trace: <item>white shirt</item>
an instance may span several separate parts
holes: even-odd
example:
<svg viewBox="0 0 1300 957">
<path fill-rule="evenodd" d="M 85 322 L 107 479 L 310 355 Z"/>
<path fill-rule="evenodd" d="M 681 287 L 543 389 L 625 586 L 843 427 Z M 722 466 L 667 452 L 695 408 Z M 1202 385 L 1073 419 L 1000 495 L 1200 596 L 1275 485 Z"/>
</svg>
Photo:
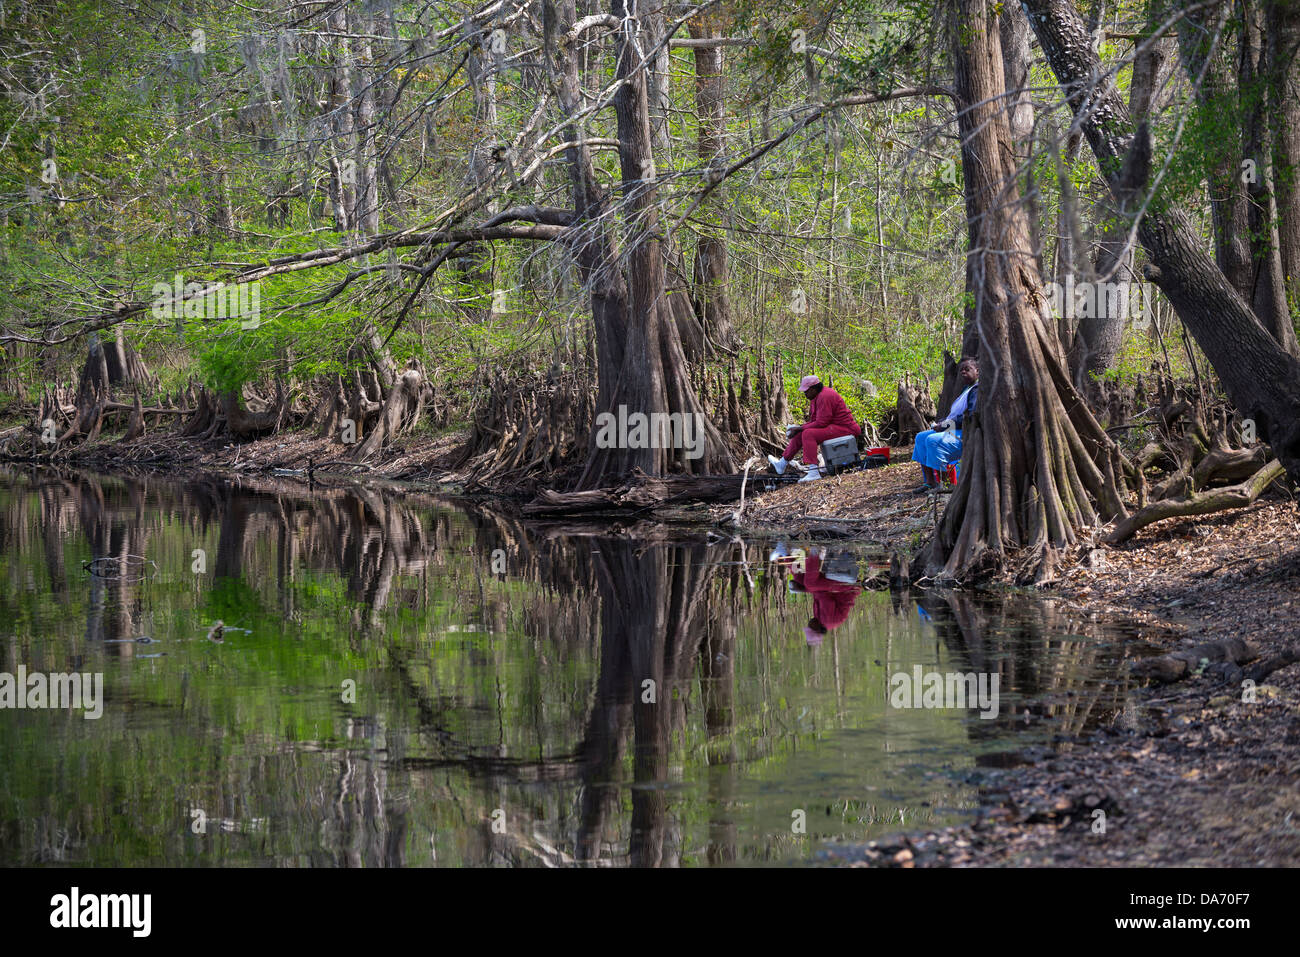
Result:
<svg viewBox="0 0 1300 957">
<path fill-rule="evenodd" d="M 968 399 L 969 394 L 974 385 L 966 388 L 953 402 L 947 417 L 957 423 L 967 411 Z"/>
</svg>

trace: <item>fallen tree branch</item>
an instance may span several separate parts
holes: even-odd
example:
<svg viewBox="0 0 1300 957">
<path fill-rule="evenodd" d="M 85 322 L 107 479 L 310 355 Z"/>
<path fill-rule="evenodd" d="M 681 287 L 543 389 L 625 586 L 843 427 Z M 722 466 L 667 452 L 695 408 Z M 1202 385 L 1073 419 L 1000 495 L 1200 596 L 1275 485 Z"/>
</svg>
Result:
<svg viewBox="0 0 1300 957">
<path fill-rule="evenodd" d="M 635 469 L 631 481 L 619 487 L 564 493 L 546 489 L 539 491 L 535 499 L 523 507 L 523 514 L 527 516 L 559 516 L 586 513 L 644 512 L 682 503 L 729 502 L 739 499 L 743 475 L 680 475 L 652 476 Z"/>
<path fill-rule="evenodd" d="M 1300 648 L 1293 648 L 1280 654 L 1265 660 L 1244 670 L 1242 677 L 1258 682 L 1276 671 L 1300 660 Z"/>
<path fill-rule="evenodd" d="M 1106 536 L 1105 541 L 1112 544 L 1126 540 L 1139 530 L 1153 523 L 1169 518 L 1204 515 L 1252 504 L 1267 487 L 1284 474 L 1284 468 L 1275 457 L 1251 477 L 1240 484 L 1203 492 L 1196 492 L 1183 499 L 1156 501 L 1116 524 L 1115 528 Z"/>
<path fill-rule="evenodd" d="M 1183 679 L 1196 672 L 1202 663 L 1228 662 L 1239 665 L 1257 658 L 1259 653 L 1258 646 L 1235 637 L 1205 643 L 1186 650 L 1138 661 L 1132 669 L 1134 675 L 1168 683 Z"/>
</svg>

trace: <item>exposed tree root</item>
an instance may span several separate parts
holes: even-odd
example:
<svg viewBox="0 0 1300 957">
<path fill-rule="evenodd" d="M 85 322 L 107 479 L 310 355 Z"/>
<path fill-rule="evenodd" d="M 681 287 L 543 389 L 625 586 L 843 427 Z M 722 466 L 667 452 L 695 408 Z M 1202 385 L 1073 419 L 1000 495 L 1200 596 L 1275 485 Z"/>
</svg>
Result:
<svg viewBox="0 0 1300 957">
<path fill-rule="evenodd" d="M 145 426 L 143 409 L 137 388 L 134 397 L 134 402 L 126 433 L 123 441 L 133 441 L 143 436 L 145 432 Z"/>
<path fill-rule="evenodd" d="M 587 454 L 589 426 L 594 417 L 594 392 L 589 383 L 576 373 L 562 370 L 556 364 L 546 373 L 487 370 L 473 388 L 476 398 L 471 431 L 456 468 L 466 470 L 477 484 L 493 483 L 506 488 L 533 487 L 541 480 L 577 466 Z"/>
<path fill-rule="evenodd" d="M 1262 680 L 1278 670 L 1300 661 L 1300 648 L 1292 648 L 1278 655 L 1269 658 L 1243 670 L 1241 677 L 1257 682 Z"/>
<path fill-rule="evenodd" d="M 341 376 L 336 375 L 332 387 L 328 389 L 313 415 L 313 420 L 320 421 L 316 434 L 317 438 L 339 438 L 342 420 L 347 417 L 348 399 L 344 389 Z"/>
<path fill-rule="evenodd" d="M 417 360 L 413 359 L 391 389 L 377 423 L 363 442 L 359 444 L 353 457 L 358 461 L 364 461 L 378 452 L 395 437 L 409 431 L 418 421 L 423 409 L 423 391 L 424 379 Z"/>
<path fill-rule="evenodd" d="M 1206 514 L 1252 504 L 1266 488 L 1286 472 L 1278 459 L 1273 459 L 1263 466 L 1249 479 L 1237 485 L 1201 492 L 1191 492 L 1186 498 L 1155 501 L 1118 523 L 1105 539 L 1109 544 L 1128 540 L 1138 530 L 1163 519 Z"/>
<path fill-rule="evenodd" d="M 282 422 L 288 406 L 288 398 L 282 381 L 276 380 L 277 397 L 272 406 L 264 411 L 254 411 L 244 408 L 238 395 L 232 391 L 224 392 L 220 398 L 221 408 L 228 428 L 232 436 L 242 438 L 270 433 L 278 429 Z"/>
<path fill-rule="evenodd" d="M 1166 683 L 1179 680 L 1197 672 L 1204 663 L 1229 662 L 1236 665 L 1255 659 L 1259 653 L 1258 647 L 1239 638 L 1232 637 L 1218 641 L 1204 643 L 1193 648 L 1164 655 L 1140 660 L 1133 666 L 1133 674 Z"/>
<path fill-rule="evenodd" d="M 542 483 L 572 489 L 577 473 L 589 455 L 596 412 L 590 374 L 561 369 L 558 359 L 548 372 L 487 369 L 473 388 L 475 410 L 470 433 L 456 468 L 465 470 L 473 483 L 503 490 L 532 491 Z M 791 416 L 784 396 L 783 375 L 779 362 L 765 362 L 760 355 L 752 372 L 748 359 L 725 366 L 701 366 L 693 371 L 691 386 L 705 422 L 712 425 L 734 460 L 743 462 L 756 448 L 777 453 L 783 446 L 781 428 Z"/>
<path fill-rule="evenodd" d="M 882 430 L 884 435 L 895 444 L 904 445 L 914 440 L 917 434 L 929 428 L 929 423 L 937 419 L 938 411 L 929 394 L 929 380 L 914 383 L 908 374 L 898 383 L 898 396 L 896 408 L 887 418 Z"/>
<path fill-rule="evenodd" d="M 183 425 L 180 431 L 180 435 L 190 437 L 205 434 L 210 428 L 217 414 L 217 406 L 206 389 L 199 387 L 193 404 L 194 408 L 190 418 Z"/>
</svg>

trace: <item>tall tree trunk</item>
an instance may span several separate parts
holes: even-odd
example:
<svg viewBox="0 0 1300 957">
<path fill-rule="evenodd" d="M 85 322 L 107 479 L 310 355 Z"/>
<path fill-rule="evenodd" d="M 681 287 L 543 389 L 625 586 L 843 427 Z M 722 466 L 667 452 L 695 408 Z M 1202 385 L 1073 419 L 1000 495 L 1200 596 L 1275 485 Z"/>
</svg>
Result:
<svg viewBox="0 0 1300 957">
<path fill-rule="evenodd" d="M 663 244 L 662 250 L 664 254 L 668 295 L 668 310 L 675 324 L 688 362 L 693 364 L 703 359 L 708 352 L 708 344 L 702 315 L 694 303 L 689 269 L 679 248 L 674 244 Z M 647 66 L 647 97 L 653 155 L 660 157 L 670 156 L 673 143 L 670 118 L 672 72 L 670 50 L 668 44 L 647 44 L 645 52 L 649 59 Z M 670 17 L 669 3 L 664 0 L 645 0 L 640 5 L 647 36 L 664 37 Z"/>
<path fill-rule="evenodd" d="M 1093 300 L 1104 308 L 1092 310 L 1094 314 L 1080 319 L 1070 354 L 1072 375 L 1077 389 L 1091 400 L 1097 399 L 1096 377 L 1112 367 L 1122 345 L 1130 301 L 1127 295 L 1098 295 Z M 1098 242 L 1089 282 L 1127 283 L 1134 279 L 1134 250 L 1127 245 L 1134 210 L 1104 198 L 1097 206 L 1097 217 L 1103 234 Z M 1167 44 L 1162 40 L 1152 41 L 1138 40 L 1139 48 L 1132 69 L 1129 103 L 1131 115 L 1144 119 L 1149 115 L 1159 89 L 1168 59 Z"/>
<path fill-rule="evenodd" d="M 999 20 L 1005 90 L 1007 94 L 1006 106 L 1017 162 L 1024 171 L 1025 184 L 1024 195 L 1027 203 L 1032 245 L 1040 275 L 1043 278 L 1041 222 L 1038 207 L 1038 193 L 1033 187 L 1033 166 L 1030 161 L 1033 151 L 1033 135 L 1035 127 L 1035 112 L 1031 77 L 1033 60 L 1030 44 L 1032 33 L 1023 12 L 1017 4 L 1008 4 L 1002 9 Z"/>
<path fill-rule="evenodd" d="M 705 416 L 692 386 L 672 299 L 667 293 L 664 250 L 658 220 L 657 187 L 648 104 L 647 71 L 640 52 L 659 42 L 643 17 L 630 10 L 624 0 L 613 0 L 611 12 L 620 24 L 615 36 L 615 74 L 621 85 L 615 97 L 623 196 L 621 204 L 628 248 L 620 252 L 610 226 L 610 197 L 599 185 L 578 123 L 568 129 L 569 140 L 578 144 L 568 151 L 577 220 L 574 230 L 575 257 L 591 294 L 599 376 L 597 410 L 617 416 L 620 405 L 629 413 L 694 415 L 704 430 L 701 456 L 690 459 L 687 448 L 598 447 L 598 430 L 592 429 L 589 459 L 577 486 L 583 490 L 617 482 L 636 469 L 657 476 L 675 467 L 693 473 L 731 472 L 735 465 L 715 425 Z M 546 48 L 555 60 L 549 64 L 563 109 L 572 117 L 581 110 L 577 60 L 562 38 L 577 21 L 575 0 L 560 0 L 556 7 L 546 4 Z"/>
<path fill-rule="evenodd" d="M 1231 12 L 1229 4 L 1188 12 L 1177 28 L 1180 58 L 1189 81 L 1193 86 L 1200 109 L 1208 115 L 1235 116 L 1237 105 L 1236 65 L 1229 49 L 1233 39 L 1228 29 Z M 1240 164 L 1239 145 L 1226 136 L 1209 145 L 1213 153 L 1208 178 L 1216 261 L 1223 275 L 1238 294 L 1250 302 L 1253 288 L 1249 245 L 1247 236 L 1248 222 L 1247 197 Z"/>
<path fill-rule="evenodd" d="M 730 353 L 736 350 L 736 338 L 732 322 L 729 288 L 730 280 L 726 237 L 723 228 L 727 221 L 725 185 L 719 185 L 699 211 L 699 216 L 715 222 L 700 229 L 694 271 L 698 309 L 706 344 Z M 725 131 L 726 125 L 725 102 L 724 46 L 718 45 L 694 47 L 695 77 L 695 99 L 698 128 L 698 156 L 706 171 L 706 178 L 721 176 L 726 156 Z M 688 22 L 691 38 L 703 40 L 721 39 L 722 33 L 716 14 L 709 13 L 693 18 Z"/>
<path fill-rule="evenodd" d="M 1270 87 L 1274 140 L 1273 172 L 1277 206 L 1280 257 L 1290 307 L 1300 307 L 1300 55 L 1300 3 L 1293 2 L 1272 2 L 1268 8 L 1268 44 L 1270 68 Z"/>
<path fill-rule="evenodd" d="M 466 68 L 467 76 L 474 98 L 475 142 L 469 151 L 464 183 L 468 189 L 485 188 L 495 174 L 494 149 L 496 142 L 498 121 L 497 98 L 497 74 L 499 62 L 505 55 L 497 52 L 490 41 L 469 51 Z M 467 282 L 476 283 L 486 290 L 492 286 L 492 258 L 487 244 L 469 244 L 461 250 L 465 255 L 457 258 L 455 266 Z M 493 200 L 485 204 L 483 211 L 488 218 L 498 211 L 499 203 Z M 473 309 L 475 320 L 486 320 L 490 307 Z"/>
<path fill-rule="evenodd" d="M 208 207 L 208 222 L 211 233 L 215 233 L 223 238 L 228 238 L 234 227 L 234 215 L 227 174 L 224 162 L 213 159 L 211 153 L 205 150 L 203 177 Z M 219 113 L 211 119 L 211 125 L 215 141 L 214 146 L 218 150 L 222 148 L 224 141 L 224 125 Z"/>
<path fill-rule="evenodd" d="M 1080 280 L 1082 267 L 1086 262 L 1078 194 L 1073 184 L 1072 171 L 1077 160 L 1082 138 L 1078 133 L 1066 132 L 1064 138 L 1064 149 L 1061 148 L 1061 136 L 1052 135 L 1057 180 L 1060 199 L 1056 221 L 1056 244 L 1051 275 L 1058 288 L 1069 288 L 1070 284 Z M 1063 310 L 1056 323 L 1058 337 L 1061 342 L 1072 342 L 1077 333 L 1071 310 Z"/>
<path fill-rule="evenodd" d="M 1032 175 L 1032 166 L 1027 165 L 1031 153 L 1035 119 L 1031 85 L 1032 57 L 1029 42 L 1031 34 L 1026 20 L 1017 7 L 1006 7 L 998 21 L 1003 88 L 1007 95 L 1002 105 L 1010 131 L 1016 164 L 1025 166 L 1027 177 Z M 989 304 L 969 299 L 964 316 L 963 336 L 959 358 L 978 355 L 979 337 L 974 317 Z M 1036 266 L 1041 275 L 1044 269 L 1042 242 L 1036 195 L 1031 183 L 1027 182 L 1030 231 Z M 967 291 L 979 295 L 980 284 L 972 271 L 974 263 L 967 258 L 965 285 Z M 1071 193 L 1066 194 L 1063 182 L 1062 221 L 1067 225 L 1076 221 L 1072 218 Z M 1072 267 L 1073 259 L 1066 229 L 1058 229 L 1059 242 L 1064 245 L 1065 259 Z M 943 397 L 958 394 L 956 377 L 944 376 Z M 978 223 L 968 220 L 968 248 L 976 248 Z M 972 200 L 970 179 L 964 179 L 965 202 L 969 209 Z M 963 169 L 967 169 L 971 160 L 963 148 Z M 941 404 L 941 412 L 947 408 Z"/>
<path fill-rule="evenodd" d="M 1112 296 L 1103 292 L 1097 292 L 1091 298 L 1093 305 L 1089 315 L 1079 317 L 1070 356 L 1071 372 L 1076 389 L 1091 400 L 1097 396 L 1096 377 L 1112 367 L 1122 345 L 1128 314 L 1129 299 L 1127 295 Z M 1126 245 L 1131 223 L 1128 217 L 1109 203 L 1102 202 L 1097 204 L 1097 216 L 1104 234 L 1098 239 L 1095 257 L 1086 280 L 1092 283 L 1127 284 L 1133 276 L 1133 250 Z"/>
<path fill-rule="evenodd" d="M 1052 279 L 1062 288 L 1067 288 L 1073 283 L 1084 281 L 1089 266 L 1082 222 L 1081 201 L 1074 184 L 1073 175 L 1082 144 L 1082 135 L 1071 127 L 1064 135 L 1065 148 L 1063 156 L 1059 146 L 1061 137 L 1053 135 L 1054 155 L 1060 200 L 1057 221 L 1057 243 Z M 1069 343 L 1074 355 L 1078 355 L 1078 326 L 1071 310 L 1063 310 L 1056 323 L 1059 341 L 1064 345 Z M 1105 0 L 1093 0 L 1088 17 L 1088 30 L 1091 44 L 1095 47 L 1100 45 L 1102 38 L 1101 22 L 1105 12 Z"/>
<path fill-rule="evenodd" d="M 1255 165 L 1246 178 L 1248 223 L 1252 281 L 1252 306 L 1255 313 L 1281 346 L 1293 355 L 1300 355 L 1300 349 L 1287 305 L 1274 193 L 1273 144 L 1270 89 L 1264 14 L 1255 0 L 1242 2 L 1241 53 L 1242 118 L 1244 155 Z"/>
<path fill-rule="evenodd" d="M 927 554 L 927 575 L 956 579 L 1000 563 L 1007 550 L 1031 549 L 1036 581 L 1050 579 L 1056 549 L 1075 543 L 1080 527 L 1097 523 L 1096 500 L 1105 519 L 1123 512 L 1118 451 L 1088 411 L 1070 382 L 1048 316 L 1032 248 L 1027 214 L 1020 200 L 1011 127 L 1002 102 L 1005 91 L 999 24 L 990 0 L 956 0 L 951 25 L 969 222 L 977 224 L 968 262 L 976 306 L 975 325 L 980 340 L 981 380 L 976 416 L 964 430 L 962 477 Z"/>
<path fill-rule="evenodd" d="M 356 104 L 358 118 L 355 149 L 357 181 L 356 214 L 356 227 L 362 235 L 375 236 L 380 227 L 378 178 L 376 161 L 377 147 L 377 116 L 376 107 L 378 70 L 353 69 L 353 99 Z M 361 61 L 372 66 L 376 63 L 371 40 L 364 40 L 362 47 Z M 370 13 L 359 18 L 363 31 L 370 34 L 375 34 L 374 14 Z"/>
<path fill-rule="evenodd" d="M 1292 477 L 1300 480 L 1300 362 L 1279 345 L 1258 321 L 1246 300 L 1200 246 L 1196 231 L 1183 213 L 1155 197 L 1140 225 L 1139 236 L 1150 260 L 1146 276 L 1159 286 L 1208 358 L 1233 402 L 1244 416 L 1250 417 Z M 1100 85 L 1093 78 L 1105 76 L 1096 54 L 1085 40 L 1085 28 L 1070 0 L 1025 0 L 1025 6 L 1041 47 L 1082 127 L 1113 192 L 1122 197 L 1132 186 L 1132 179 L 1121 170 L 1150 162 L 1150 136 L 1144 124 L 1134 136 L 1130 113 L 1111 82 Z"/>
<path fill-rule="evenodd" d="M 609 193 L 599 185 L 583 123 L 573 122 L 565 130 L 564 139 L 574 145 L 565 151 L 572 187 L 575 222 L 570 245 L 575 262 L 590 299 L 595 337 L 598 389 L 603 390 L 614 383 L 622 366 L 627 312 L 627 285 L 622 269 L 617 266 L 619 251 L 610 221 L 611 206 Z M 575 0 L 544 3 L 544 43 L 548 69 L 558 99 L 565 114 L 575 118 L 582 109 L 579 58 L 564 36 L 577 21 Z M 596 436 L 593 428 L 590 438 L 591 458 L 596 456 Z"/>
<path fill-rule="evenodd" d="M 358 178 L 355 156 L 349 156 L 355 128 L 352 103 L 352 76 L 350 42 L 347 38 L 347 6 L 340 3 L 330 15 L 328 20 L 333 49 L 329 99 L 332 115 L 334 134 L 329 163 L 331 172 L 330 195 L 334 211 L 335 229 L 340 232 L 348 232 L 356 227 L 357 186 Z"/>
</svg>

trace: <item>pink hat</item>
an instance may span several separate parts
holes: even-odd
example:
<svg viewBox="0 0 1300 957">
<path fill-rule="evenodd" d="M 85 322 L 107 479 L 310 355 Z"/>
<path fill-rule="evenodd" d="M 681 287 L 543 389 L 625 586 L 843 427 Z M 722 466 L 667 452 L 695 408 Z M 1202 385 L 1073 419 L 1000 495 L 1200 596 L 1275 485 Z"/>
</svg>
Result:
<svg viewBox="0 0 1300 957">
<path fill-rule="evenodd" d="M 812 628 L 807 626 L 803 629 L 807 642 L 810 647 L 817 647 L 822 643 L 823 635 Z"/>
<path fill-rule="evenodd" d="M 811 387 L 820 383 L 819 377 L 812 375 L 807 375 L 801 379 L 799 386 L 799 392 L 805 392 Z"/>
</svg>

